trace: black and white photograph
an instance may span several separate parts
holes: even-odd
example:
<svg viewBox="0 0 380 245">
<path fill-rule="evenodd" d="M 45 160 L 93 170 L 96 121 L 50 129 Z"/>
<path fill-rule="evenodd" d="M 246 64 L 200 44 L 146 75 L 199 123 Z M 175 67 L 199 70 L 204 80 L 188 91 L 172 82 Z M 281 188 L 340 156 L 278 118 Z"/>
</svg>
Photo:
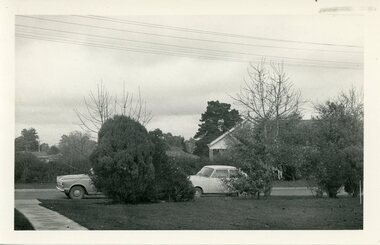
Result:
<svg viewBox="0 0 380 245">
<path fill-rule="evenodd" d="M 45 231 L 73 232 L 122 231 L 224 232 L 287 231 L 311 232 L 322 231 L 366 233 L 366 214 L 367 195 L 377 195 L 368 186 L 366 170 L 377 161 L 368 161 L 365 147 L 365 124 L 367 120 L 367 104 L 366 48 L 368 35 L 366 15 L 376 11 L 374 6 L 344 7 L 320 8 L 316 14 L 139 14 L 85 13 L 81 14 L 29 13 L 15 14 L 13 19 L 14 51 L 14 105 L 12 145 L 10 168 L 13 199 L 7 210 L 12 211 L 11 231 L 32 234 Z"/>
</svg>

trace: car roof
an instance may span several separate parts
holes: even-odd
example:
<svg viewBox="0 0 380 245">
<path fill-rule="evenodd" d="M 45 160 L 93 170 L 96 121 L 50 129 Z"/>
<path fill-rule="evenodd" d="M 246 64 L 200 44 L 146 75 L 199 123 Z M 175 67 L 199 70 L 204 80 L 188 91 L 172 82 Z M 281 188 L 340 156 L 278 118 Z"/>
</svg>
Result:
<svg viewBox="0 0 380 245">
<path fill-rule="evenodd" d="M 207 167 L 215 169 L 236 169 L 236 167 L 227 165 L 207 165 L 203 167 Z"/>
</svg>

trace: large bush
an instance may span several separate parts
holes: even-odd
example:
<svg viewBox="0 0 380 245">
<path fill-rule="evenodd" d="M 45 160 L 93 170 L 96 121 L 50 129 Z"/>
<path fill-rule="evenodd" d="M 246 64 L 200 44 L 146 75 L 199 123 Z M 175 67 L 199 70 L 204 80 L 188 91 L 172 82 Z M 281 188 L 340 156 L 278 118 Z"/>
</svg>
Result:
<svg viewBox="0 0 380 245">
<path fill-rule="evenodd" d="M 130 203 L 135 203 L 143 201 L 150 201 L 155 198 L 155 194 L 153 190 L 154 180 L 154 168 L 152 162 L 154 147 L 144 126 L 129 117 L 123 116 L 114 116 L 114 118 L 107 120 L 101 128 L 98 134 L 98 144 L 95 151 L 91 156 L 91 161 L 96 174 L 95 185 L 108 196 L 115 200 Z"/>
<path fill-rule="evenodd" d="M 178 166 L 176 162 L 171 160 L 165 153 L 167 146 L 165 143 L 164 136 L 161 131 L 161 130 L 157 129 L 150 132 L 151 139 L 154 144 L 153 164 L 155 169 L 155 191 L 158 199 L 165 200 L 181 201 L 185 201 L 193 199 L 195 190 L 194 189 L 187 177 L 187 174 Z"/>
<path fill-rule="evenodd" d="M 348 94 L 343 94 L 333 101 L 328 101 L 316 107 L 318 114 L 314 120 L 314 126 L 310 133 L 313 137 L 311 139 L 311 144 L 309 148 L 309 157 L 310 161 L 306 162 L 304 171 L 305 175 L 308 179 L 313 179 L 318 186 L 320 190 L 327 192 L 330 197 L 336 197 L 339 189 L 344 185 L 347 192 L 351 193 L 354 196 L 358 195 L 359 183 L 363 178 L 363 110 L 362 103 L 359 101 L 355 90 L 351 90 Z"/>
</svg>

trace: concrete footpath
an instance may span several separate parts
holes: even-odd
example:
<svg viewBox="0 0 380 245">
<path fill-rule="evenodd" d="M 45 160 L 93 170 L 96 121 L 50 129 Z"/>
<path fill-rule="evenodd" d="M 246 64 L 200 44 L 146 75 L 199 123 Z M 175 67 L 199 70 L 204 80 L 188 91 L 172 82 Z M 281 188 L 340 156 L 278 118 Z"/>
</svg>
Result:
<svg viewBox="0 0 380 245">
<path fill-rule="evenodd" d="M 35 230 L 88 230 L 84 227 L 64 216 L 58 213 L 43 207 L 39 205 L 40 202 L 36 199 L 15 199 L 15 208 L 23 214 L 29 221 L 31 223 Z"/>
</svg>

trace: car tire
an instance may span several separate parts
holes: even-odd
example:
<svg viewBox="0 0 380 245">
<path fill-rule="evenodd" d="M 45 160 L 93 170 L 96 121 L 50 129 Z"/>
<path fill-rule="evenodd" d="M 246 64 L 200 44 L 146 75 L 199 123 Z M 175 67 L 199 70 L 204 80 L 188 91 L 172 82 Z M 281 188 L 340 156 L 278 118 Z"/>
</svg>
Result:
<svg viewBox="0 0 380 245">
<path fill-rule="evenodd" d="M 199 187 L 195 187 L 195 191 L 194 198 L 200 198 L 202 196 L 203 192 L 203 190 Z"/>
<path fill-rule="evenodd" d="M 79 186 L 75 186 L 71 188 L 69 193 L 69 197 L 72 199 L 82 199 L 84 197 L 85 191 L 83 187 Z"/>
</svg>

